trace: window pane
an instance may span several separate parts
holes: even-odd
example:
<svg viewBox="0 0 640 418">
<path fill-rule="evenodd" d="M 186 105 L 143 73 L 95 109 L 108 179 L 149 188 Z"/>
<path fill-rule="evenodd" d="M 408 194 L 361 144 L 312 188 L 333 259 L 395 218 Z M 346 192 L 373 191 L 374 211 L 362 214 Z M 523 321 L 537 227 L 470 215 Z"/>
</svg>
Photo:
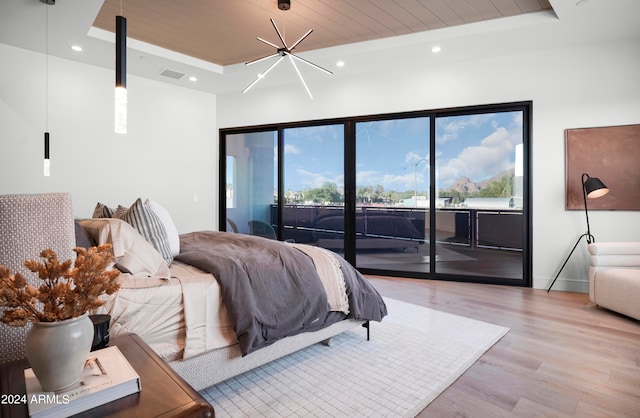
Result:
<svg viewBox="0 0 640 418">
<path fill-rule="evenodd" d="M 436 212 L 437 260 L 436 269 L 437 273 L 463 274 L 522 279 L 523 223 L 522 211 L 523 197 L 523 115 L 521 111 L 445 117 L 436 118 L 436 189 L 438 197 Z"/>
<path fill-rule="evenodd" d="M 226 162 L 226 208 L 235 208 L 236 206 L 233 190 L 236 176 L 235 165 L 235 156 L 227 155 Z"/>
<path fill-rule="evenodd" d="M 356 267 L 386 270 L 429 272 L 429 251 L 426 234 L 428 221 L 429 191 L 429 117 L 363 122 L 356 124 Z"/>
<path fill-rule="evenodd" d="M 227 187 L 227 199 L 231 193 L 231 207 L 228 199 L 226 212 L 228 227 L 234 224 L 240 233 L 251 233 L 250 225 L 255 225 L 255 220 L 271 227 L 271 208 L 274 201 L 274 190 L 278 191 L 275 176 L 277 165 L 277 132 L 273 131 L 226 135 Z"/>
<path fill-rule="evenodd" d="M 284 239 L 302 243 L 313 243 L 334 250 L 343 249 L 344 223 L 344 126 L 340 124 L 284 129 L 284 187 L 285 191 L 284 226 Z"/>
</svg>

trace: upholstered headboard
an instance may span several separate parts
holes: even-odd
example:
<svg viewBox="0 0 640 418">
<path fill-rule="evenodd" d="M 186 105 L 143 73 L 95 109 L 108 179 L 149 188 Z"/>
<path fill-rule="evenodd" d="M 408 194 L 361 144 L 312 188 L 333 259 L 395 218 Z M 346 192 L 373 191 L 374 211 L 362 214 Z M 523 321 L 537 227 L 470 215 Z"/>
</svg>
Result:
<svg viewBox="0 0 640 418">
<path fill-rule="evenodd" d="M 19 195 L 0 195 L 0 264 L 6 266 L 13 272 L 20 272 L 31 284 L 39 285 L 39 279 L 24 266 L 23 262 L 28 259 L 40 260 L 39 253 L 45 249 L 53 249 L 61 260 L 73 259 L 75 255 L 73 249 L 76 245 L 71 195 L 67 193 L 47 193 L 45 194 Z M 11 327 L 0 323 L 0 363 L 24 358 L 24 340 L 29 327 Z"/>
</svg>

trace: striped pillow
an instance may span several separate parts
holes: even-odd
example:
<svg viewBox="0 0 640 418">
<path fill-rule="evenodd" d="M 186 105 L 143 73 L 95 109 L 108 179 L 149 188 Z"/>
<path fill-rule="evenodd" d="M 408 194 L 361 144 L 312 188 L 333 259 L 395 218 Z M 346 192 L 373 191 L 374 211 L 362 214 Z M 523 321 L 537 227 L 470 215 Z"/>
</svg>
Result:
<svg viewBox="0 0 640 418">
<path fill-rule="evenodd" d="M 166 230 L 158 216 L 138 198 L 123 214 L 120 218 L 132 226 L 160 253 L 167 264 L 171 264 L 173 258 L 170 247 Z"/>
<path fill-rule="evenodd" d="M 145 206 L 152 210 L 158 217 L 162 223 L 167 233 L 168 241 L 172 256 L 178 255 L 180 251 L 180 240 L 178 231 L 168 211 L 157 202 L 147 199 L 145 202 Z"/>
</svg>

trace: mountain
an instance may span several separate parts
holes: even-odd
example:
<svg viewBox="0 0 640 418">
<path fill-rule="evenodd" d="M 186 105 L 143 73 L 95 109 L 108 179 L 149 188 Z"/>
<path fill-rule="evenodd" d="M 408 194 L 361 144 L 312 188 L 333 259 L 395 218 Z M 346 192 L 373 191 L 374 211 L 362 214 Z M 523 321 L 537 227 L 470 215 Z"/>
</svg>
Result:
<svg viewBox="0 0 640 418">
<path fill-rule="evenodd" d="M 449 189 L 461 193 L 474 193 L 480 190 L 482 188 L 468 178 L 469 177 L 464 176 L 458 179 L 451 185 Z"/>
<path fill-rule="evenodd" d="M 463 176 L 456 180 L 448 189 L 459 193 L 473 193 L 477 192 L 482 189 L 487 187 L 490 183 L 495 182 L 499 182 L 504 176 L 513 177 L 515 173 L 515 169 L 508 169 L 510 170 L 505 170 L 495 175 L 489 179 L 476 183 L 467 177 Z"/>
</svg>

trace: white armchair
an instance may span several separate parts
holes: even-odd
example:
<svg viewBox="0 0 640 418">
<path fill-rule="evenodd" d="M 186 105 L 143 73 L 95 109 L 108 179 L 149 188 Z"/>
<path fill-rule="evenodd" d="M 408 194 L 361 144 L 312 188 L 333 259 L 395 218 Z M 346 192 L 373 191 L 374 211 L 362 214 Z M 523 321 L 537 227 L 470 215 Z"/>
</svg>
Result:
<svg viewBox="0 0 640 418">
<path fill-rule="evenodd" d="M 603 242 L 589 244 L 588 249 L 590 256 L 589 281 L 590 281 L 589 294 L 591 302 L 597 305 L 640 320 L 640 242 Z"/>
</svg>

